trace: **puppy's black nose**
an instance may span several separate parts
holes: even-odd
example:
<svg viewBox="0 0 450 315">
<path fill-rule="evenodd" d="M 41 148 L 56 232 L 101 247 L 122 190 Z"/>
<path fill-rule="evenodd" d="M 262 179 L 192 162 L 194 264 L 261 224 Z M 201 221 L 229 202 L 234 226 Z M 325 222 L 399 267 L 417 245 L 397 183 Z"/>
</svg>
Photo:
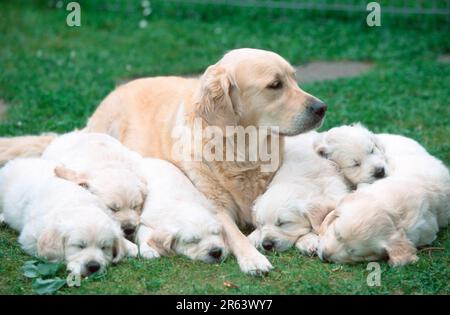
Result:
<svg viewBox="0 0 450 315">
<path fill-rule="evenodd" d="M 322 253 L 320 256 L 321 260 L 328 263 L 330 262 L 329 257 L 329 255 L 323 252 Z"/>
<path fill-rule="evenodd" d="M 132 225 L 125 225 L 122 227 L 123 233 L 124 231 L 125 236 L 131 236 L 135 233 L 136 229 L 136 227 Z"/>
<path fill-rule="evenodd" d="M 274 246 L 274 242 L 270 240 L 265 240 L 262 242 L 262 246 L 265 250 L 269 251 L 272 250 Z"/>
<path fill-rule="evenodd" d="M 222 254 L 222 249 L 220 248 L 214 248 L 210 250 L 208 254 L 213 258 L 217 260 L 219 260 L 221 258 Z"/>
<path fill-rule="evenodd" d="M 98 262 L 94 261 L 89 261 L 86 265 L 86 269 L 88 270 L 89 274 L 95 273 L 95 272 L 99 271 L 101 266 L 100 265 Z"/>
<path fill-rule="evenodd" d="M 374 177 L 380 179 L 378 178 L 382 178 L 385 177 L 386 173 L 385 175 L 385 168 L 383 167 L 377 167 L 376 169 L 375 167 L 374 173 Z"/>
<path fill-rule="evenodd" d="M 315 114 L 315 115 L 320 117 L 322 118 L 325 114 L 327 110 L 327 105 L 321 101 L 317 100 L 314 100 L 309 106 L 309 110 Z"/>
</svg>

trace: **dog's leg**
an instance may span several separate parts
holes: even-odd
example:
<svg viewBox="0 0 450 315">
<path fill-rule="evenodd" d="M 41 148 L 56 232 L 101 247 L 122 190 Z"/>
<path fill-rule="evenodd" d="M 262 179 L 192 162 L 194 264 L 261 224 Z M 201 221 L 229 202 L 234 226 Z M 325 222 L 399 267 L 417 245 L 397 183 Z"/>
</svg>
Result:
<svg viewBox="0 0 450 315">
<path fill-rule="evenodd" d="M 227 242 L 231 250 L 236 257 L 241 270 L 245 273 L 252 275 L 261 275 L 266 273 L 273 268 L 269 260 L 254 247 L 249 240 L 239 229 L 234 221 L 225 211 L 221 211 L 217 215 L 223 226 Z"/>
<path fill-rule="evenodd" d="M 137 235 L 137 242 L 139 246 L 139 253 L 141 257 L 148 259 L 153 259 L 161 257 L 157 250 L 153 248 L 148 244 L 148 240 L 150 239 L 152 233 L 152 229 L 146 226 L 142 225 L 141 225 L 138 230 Z"/>
<path fill-rule="evenodd" d="M 319 240 L 318 235 L 317 235 L 313 233 L 309 233 L 304 235 L 297 240 L 296 245 L 297 248 L 303 255 L 308 256 L 313 256 L 316 252 L 319 244 Z"/>
<path fill-rule="evenodd" d="M 137 257 L 139 252 L 137 245 L 130 241 L 124 238 L 124 242 L 128 258 L 129 257 Z"/>
</svg>

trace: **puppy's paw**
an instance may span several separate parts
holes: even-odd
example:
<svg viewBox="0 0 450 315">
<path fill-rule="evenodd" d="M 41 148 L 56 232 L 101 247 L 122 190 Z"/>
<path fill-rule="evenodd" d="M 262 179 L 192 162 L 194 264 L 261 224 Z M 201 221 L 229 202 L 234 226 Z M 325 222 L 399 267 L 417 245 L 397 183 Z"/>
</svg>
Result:
<svg viewBox="0 0 450 315">
<path fill-rule="evenodd" d="M 260 244 L 259 245 L 260 238 L 260 234 L 259 230 L 254 230 L 252 233 L 247 236 L 248 239 L 252 245 L 256 248 L 258 248 Z"/>
<path fill-rule="evenodd" d="M 392 256 L 390 257 L 388 262 L 391 267 L 398 267 L 417 262 L 419 259 L 419 257 L 418 256 L 414 254 L 415 255 L 410 255 Z"/>
<path fill-rule="evenodd" d="M 127 256 L 130 257 L 137 257 L 139 253 L 139 250 L 137 245 L 129 241 L 127 241 L 126 244 L 127 252 Z"/>
<path fill-rule="evenodd" d="M 297 248 L 301 253 L 302 254 L 306 256 L 313 256 L 317 253 L 317 249 L 319 245 L 319 239 L 317 235 L 313 234 L 307 234 L 299 239 L 296 243 Z"/>
<path fill-rule="evenodd" d="M 80 276 L 81 274 L 81 265 L 79 263 L 71 262 L 67 265 L 67 272 L 72 275 L 75 276 Z"/>
<path fill-rule="evenodd" d="M 238 263 L 242 272 L 254 276 L 261 276 L 268 273 L 273 267 L 267 258 L 255 249 L 254 253 L 245 255 L 245 256 L 238 258 Z"/>
<path fill-rule="evenodd" d="M 141 245 L 140 245 L 139 249 L 140 253 L 140 256 L 146 259 L 155 259 L 160 257 L 160 254 L 154 249 L 145 243 Z"/>
</svg>

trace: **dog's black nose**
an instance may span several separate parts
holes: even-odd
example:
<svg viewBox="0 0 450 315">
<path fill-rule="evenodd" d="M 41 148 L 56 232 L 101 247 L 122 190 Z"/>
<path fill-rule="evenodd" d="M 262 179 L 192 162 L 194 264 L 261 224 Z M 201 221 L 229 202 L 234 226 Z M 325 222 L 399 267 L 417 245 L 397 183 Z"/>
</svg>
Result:
<svg viewBox="0 0 450 315">
<path fill-rule="evenodd" d="M 324 117 L 325 114 L 327 110 L 327 105 L 321 101 L 317 100 L 314 100 L 309 106 L 309 110 L 319 117 Z"/>
<path fill-rule="evenodd" d="M 374 173 L 374 177 L 380 179 L 378 178 L 382 178 L 385 177 L 386 173 L 385 175 L 385 168 L 383 167 L 377 167 L 376 169 L 375 167 Z"/>
<path fill-rule="evenodd" d="M 265 250 L 269 251 L 272 250 L 274 246 L 274 242 L 271 240 L 265 240 L 262 242 L 262 246 Z"/>
<path fill-rule="evenodd" d="M 329 257 L 330 256 L 326 253 L 322 252 L 320 256 L 321 260 L 328 263 L 329 261 L 330 263 Z"/>
<path fill-rule="evenodd" d="M 123 233 L 124 231 L 125 236 L 131 236 L 135 233 L 136 229 L 136 227 L 132 225 L 125 225 L 122 227 Z"/>
<path fill-rule="evenodd" d="M 217 260 L 219 260 L 222 256 L 222 249 L 220 248 L 214 248 L 210 250 L 208 254 L 213 258 Z"/>
<path fill-rule="evenodd" d="M 89 261 L 86 265 L 86 269 L 88 270 L 89 274 L 95 273 L 95 272 L 99 271 L 101 266 L 100 265 L 98 262 L 94 261 Z"/>
</svg>

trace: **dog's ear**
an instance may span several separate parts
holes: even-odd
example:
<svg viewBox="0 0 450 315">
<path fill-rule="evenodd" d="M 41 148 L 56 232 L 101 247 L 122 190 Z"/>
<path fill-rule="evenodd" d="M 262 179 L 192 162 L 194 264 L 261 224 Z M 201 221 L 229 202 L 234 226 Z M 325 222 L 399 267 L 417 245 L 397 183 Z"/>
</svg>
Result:
<svg viewBox="0 0 450 315">
<path fill-rule="evenodd" d="M 88 183 L 87 176 L 83 173 L 77 172 L 68 168 L 64 166 L 56 166 L 54 170 L 54 174 L 58 177 L 75 183 L 85 188 L 89 188 Z"/>
<path fill-rule="evenodd" d="M 313 143 L 313 147 L 316 153 L 320 156 L 324 158 L 328 159 L 331 153 L 331 149 L 329 144 L 327 143 L 326 138 L 326 134 L 324 133 L 320 133 L 314 141 Z"/>
<path fill-rule="evenodd" d="M 336 210 L 332 210 L 334 211 L 329 212 L 324 219 L 321 224 L 318 230 L 318 234 L 321 235 L 325 234 L 326 231 L 329 225 L 338 217 L 336 213 Z"/>
<path fill-rule="evenodd" d="M 385 248 L 389 258 L 389 264 L 393 267 L 406 265 L 406 264 L 415 262 L 419 259 L 416 254 L 417 250 L 413 243 L 409 240 L 408 240 L 404 231 L 397 231 L 390 239 L 386 247 Z"/>
<path fill-rule="evenodd" d="M 329 213 L 333 211 L 336 207 L 336 204 L 332 202 L 317 202 L 308 209 L 305 213 L 306 216 L 310 222 L 313 232 L 317 233 L 318 235 L 322 225 L 322 224 Z"/>
<path fill-rule="evenodd" d="M 176 242 L 176 238 L 174 234 L 162 229 L 159 229 L 152 231 L 150 238 L 147 242 L 148 245 L 156 250 L 161 256 L 168 255 L 172 254 L 174 252 L 173 248 L 174 248 Z"/>
<path fill-rule="evenodd" d="M 50 261 L 63 261 L 65 257 L 64 256 L 64 244 L 65 240 L 62 234 L 59 230 L 54 227 L 49 227 L 42 232 L 38 239 L 37 244 L 37 255 L 46 259 Z"/>
<path fill-rule="evenodd" d="M 206 121 L 210 126 L 217 126 L 223 129 L 227 126 L 233 126 L 237 125 L 239 117 L 237 99 L 237 86 L 231 74 L 223 67 L 214 64 L 207 69 L 201 79 L 201 86 L 198 95 L 196 113 Z"/>
</svg>

